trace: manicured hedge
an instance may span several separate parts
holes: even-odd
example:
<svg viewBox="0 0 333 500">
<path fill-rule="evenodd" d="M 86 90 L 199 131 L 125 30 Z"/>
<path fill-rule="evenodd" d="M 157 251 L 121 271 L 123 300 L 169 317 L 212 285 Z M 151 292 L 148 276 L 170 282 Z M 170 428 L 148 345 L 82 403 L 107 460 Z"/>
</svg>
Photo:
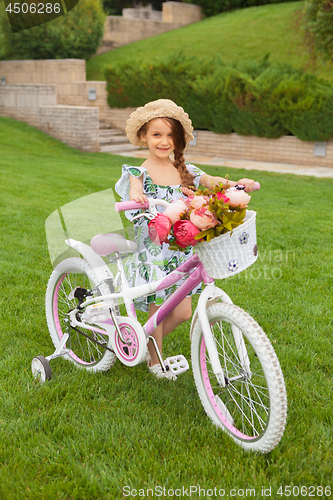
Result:
<svg viewBox="0 0 333 500">
<path fill-rule="evenodd" d="M 110 66 L 105 71 L 108 93 L 108 103 L 110 107 L 137 107 L 157 98 L 168 98 L 173 100 L 188 112 L 196 129 L 209 130 L 224 134 L 235 132 L 241 135 L 254 135 L 259 137 L 276 138 L 286 135 L 293 135 L 304 141 L 323 141 L 333 137 L 333 87 L 331 83 L 320 79 L 313 75 L 294 68 L 289 65 L 273 65 L 266 59 L 259 62 L 249 61 L 245 63 L 228 66 L 219 60 L 199 60 L 179 53 L 168 58 L 156 60 L 149 64 L 138 61 Z"/>
</svg>

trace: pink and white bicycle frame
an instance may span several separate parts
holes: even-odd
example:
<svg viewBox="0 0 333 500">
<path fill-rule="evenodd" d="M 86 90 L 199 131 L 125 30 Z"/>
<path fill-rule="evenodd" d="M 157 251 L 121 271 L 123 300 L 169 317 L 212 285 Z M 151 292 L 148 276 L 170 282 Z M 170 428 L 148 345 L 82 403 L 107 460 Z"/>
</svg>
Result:
<svg viewBox="0 0 333 500">
<path fill-rule="evenodd" d="M 120 276 L 120 292 L 100 296 L 96 298 L 87 298 L 80 306 L 84 308 L 98 301 L 109 302 L 116 299 L 123 299 L 128 317 L 136 322 L 136 314 L 133 301 L 137 298 L 168 288 L 182 279 L 186 278 L 173 294 L 167 298 L 157 311 L 142 327 L 148 340 L 156 328 L 186 296 L 202 282 L 206 285 L 199 298 L 197 308 L 192 318 L 191 333 L 195 322 L 198 316 L 200 322 L 213 371 L 220 386 L 225 387 L 225 377 L 220 363 L 214 338 L 211 331 L 206 311 L 207 305 L 218 300 L 232 304 L 231 299 L 223 290 L 215 286 L 214 279 L 209 276 L 199 256 L 195 254 L 163 279 L 135 287 L 130 287 L 126 279 L 123 265 L 121 261 L 120 255 L 116 255 L 118 271 Z M 102 281 L 114 278 L 109 268 L 101 257 L 94 252 L 90 246 L 78 241 L 70 239 L 66 243 L 80 252 L 91 267 L 98 279 Z M 116 211 L 141 208 L 148 208 L 153 215 L 157 213 L 154 205 L 168 205 L 164 200 L 150 200 L 144 205 L 132 201 L 128 202 L 116 203 Z M 250 375 L 250 370 L 244 342 L 241 334 L 237 328 L 233 327 L 233 332 L 240 356 L 243 361 L 243 370 Z M 100 324 L 110 336 L 114 334 L 114 327 L 118 332 L 115 315 L 112 319 Z M 72 325 L 87 328 L 93 331 L 102 332 L 98 328 L 81 323 L 75 319 L 75 310 L 70 314 Z"/>
</svg>

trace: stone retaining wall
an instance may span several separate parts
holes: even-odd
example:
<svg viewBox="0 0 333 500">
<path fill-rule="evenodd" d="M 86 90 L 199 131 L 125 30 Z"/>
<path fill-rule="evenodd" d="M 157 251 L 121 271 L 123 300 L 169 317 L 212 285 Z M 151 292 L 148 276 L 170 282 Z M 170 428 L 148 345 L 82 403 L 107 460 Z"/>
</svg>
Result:
<svg viewBox="0 0 333 500">
<path fill-rule="evenodd" d="M 27 60 L 5 61 L 0 61 L 0 76 L 5 76 L 7 84 L 17 83 L 28 84 L 50 84 L 67 83 L 77 81 L 86 81 L 86 67 L 85 60 L 75 59 L 58 59 L 53 60 Z"/>
<path fill-rule="evenodd" d="M 53 107 L 43 107 L 39 108 L 39 123 L 38 128 L 44 132 L 56 138 L 70 146 L 85 152 L 99 152 L 99 117 L 97 108 L 90 108 L 75 106 L 66 106 L 58 105 Z"/>
<path fill-rule="evenodd" d="M 237 159 L 259 160 L 267 162 L 277 162 L 301 165 L 333 167 L 333 140 L 326 142 L 326 156 L 314 156 L 316 142 L 304 141 L 292 136 L 286 136 L 276 139 L 261 138 L 253 136 L 241 136 L 235 133 L 229 134 L 218 134 L 208 131 L 197 131 L 197 146 L 189 145 L 187 151 L 193 155 L 199 152 L 215 156 Z"/>
<path fill-rule="evenodd" d="M 170 1 L 162 3 L 162 12 L 155 11 L 143 8 L 139 9 L 123 9 L 123 16 L 108 16 L 105 21 L 103 38 L 100 46 L 97 51 L 97 55 L 101 54 L 108 50 L 166 32 L 201 20 L 202 16 L 201 7 L 197 5 Z M 134 18 L 136 10 L 138 18 Z"/>
<path fill-rule="evenodd" d="M 149 6 L 142 6 L 135 8 L 126 8 L 122 9 L 122 15 L 124 18 L 141 19 L 147 19 L 162 20 L 162 13 L 161 11 L 153 10 L 151 5 L 147 5 Z"/>
<path fill-rule="evenodd" d="M 175 21 L 166 23 L 162 21 L 147 19 L 134 19 L 117 16 L 108 16 L 105 21 L 104 26 L 104 33 L 101 48 L 98 49 L 97 54 L 98 55 L 103 52 L 103 45 L 107 45 L 109 48 L 114 47 L 114 48 L 129 44 L 143 39 L 158 35 L 165 32 L 181 27 L 183 25 Z"/>
<path fill-rule="evenodd" d="M 25 122 L 38 128 L 48 134 L 60 140 L 70 146 L 85 152 L 99 152 L 99 109 L 79 106 L 74 106 L 56 105 L 56 90 L 55 86 L 47 85 L 32 85 L 14 84 L 12 85 L 0 85 L 0 115 L 10 117 Z"/>
<path fill-rule="evenodd" d="M 300 165 L 333 167 L 333 139 L 326 143 L 326 156 L 315 156 L 314 153 L 316 142 L 304 141 L 292 136 L 286 136 L 276 139 L 259 138 L 254 136 L 241 136 L 235 133 L 229 134 L 217 134 L 213 132 L 197 130 L 196 133 L 196 145 L 188 145 L 186 152 L 194 155 L 204 154 L 210 156 L 216 156 L 228 159 L 238 159 L 257 160 L 265 162 L 277 162 Z M 125 130 L 127 120 L 135 108 L 114 108 L 109 110 L 108 119 L 113 126 Z"/>
<path fill-rule="evenodd" d="M 199 5 L 168 1 L 162 4 L 162 18 L 164 22 L 176 22 L 185 25 L 199 21 L 202 19 L 202 15 L 201 8 Z"/>
<path fill-rule="evenodd" d="M 130 113 L 136 108 L 109 108 L 107 102 L 106 82 L 85 82 L 85 60 L 52 60 L 50 61 L 0 61 L 0 76 L 5 76 L 7 85 L 0 85 L 0 115 L 9 116 L 36 126 L 74 147 L 86 151 L 98 151 L 98 135 L 99 120 L 107 123 L 114 127 L 124 130 Z M 322 149 L 326 149 L 325 156 L 314 156 L 316 143 L 302 141 L 294 137 L 287 136 L 276 139 L 259 138 L 252 136 L 239 136 L 235 134 L 222 135 L 207 131 L 197 131 L 197 144 L 188 146 L 187 151 L 192 154 L 203 154 L 225 158 L 256 160 L 313 166 L 333 167 L 333 140 L 328 141 Z M 19 84 L 23 80 L 28 81 L 38 78 L 42 81 L 35 85 Z M 89 100 L 89 89 L 96 89 L 96 99 Z M 54 85 L 41 84 L 52 77 L 57 81 Z M 67 107 L 74 108 L 72 113 L 66 111 Z M 56 120 L 53 127 L 50 119 Z M 75 82 L 74 78 L 83 78 Z M 46 107 L 49 111 L 40 111 Z M 71 126 L 75 132 L 70 132 Z M 67 118 L 70 122 L 65 125 Z M 48 113 L 50 120 L 46 119 Z M 62 129 L 67 131 L 62 133 Z"/>
</svg>

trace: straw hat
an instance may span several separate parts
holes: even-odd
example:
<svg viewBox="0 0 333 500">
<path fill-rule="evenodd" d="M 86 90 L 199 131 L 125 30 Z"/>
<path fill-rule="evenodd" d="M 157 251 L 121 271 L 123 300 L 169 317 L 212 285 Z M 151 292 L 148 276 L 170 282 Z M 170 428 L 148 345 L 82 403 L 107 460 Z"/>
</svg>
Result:
<svg viewBox="0 0 333 500">
<path fill-rule="evenodd" d="M 161 99 L 147 103 L 144 107 L 138 107 L 136 111 L 133 112 L 127 122 L 126 131 L 129 141 L 136 146 L 142 146 L 145 144 L 137 135 L 138 132 L 144 124 L 156 118 L 173 118 L 179 121 L 183 126 L 185 134 L 185 140 L 187 145 L 194 138 L 192 134 L 193 129 L 191 120 L 189 118 L 188 114 L 184 111 L 182 107 L 177 106 L 172 100 L 166 99 Z"/>
</svg>

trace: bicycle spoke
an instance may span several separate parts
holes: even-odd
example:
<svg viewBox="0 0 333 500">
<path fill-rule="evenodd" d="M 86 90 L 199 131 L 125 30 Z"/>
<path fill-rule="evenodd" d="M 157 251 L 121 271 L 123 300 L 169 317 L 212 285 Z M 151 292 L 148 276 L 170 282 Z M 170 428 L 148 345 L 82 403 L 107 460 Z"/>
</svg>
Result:
<svg viewBox="0 0 333 500">
<path fill-rule="evenodd" d="M 64 322 L 64 318 L 68 318 L 68 312 L 76 306 L 76 299 L 69 300 L 68 296 L 77 286 L 89 288 L 90 284 L 88 278 L 81 273 L 68 273 L 60 278 L 61 281 L 57 298 L 57 312 L 62 329 L 65 330 L 66 323 Z M 85 363 L 96 363 L 104 354 L 97 344 L 93 342 L 88 338 L 83 336 L 77 331 L 70 329 L 69 334 L 70 335 L 69 339 L 66 343 L 71 352 L 75 353 L 75 356 L 80 359 Z M 107 344 L 106 339 L 96 333 L 95 335 L 100 343 Z M 94 333 L 88 329 L 86 334 L 92 336 Z"/>
<path fill-rule="evenodd" d="M 214 323 L 212 328 L 217 349 L 228 385 L 223 389 L 217 384 L 207 353 L 206 354 L 207 373 L 210 379 L 213 392 L 218 396 L 228 410 L 236 425 L 238 421 L 244 434 L 254 437 L 258 436 L 265 428 L 267 423 L 266 421 L 269 414 L 269 408 L 264 402 L 265 399 L 269 404 L 269 397 L 267 389 L 259 380 L 265 381 L 265 377 L 263 373 L 255 370 L 256 356 L 252 355 L 252 364 L 254 369 L 251 373 L 250 377 L 244 371 L 244 366 L 250 366 L 250 362 L 249 353 L 253 352 L 252 347 L 248 344 L 237 347 L 232 329 L 231 324 L 226 322 L 219 321 Z M 238 377 L 242 377 L 238 381 L 228 382 L 234 377 Z M 239 353 L 243 353 L 241 359 Z"/>
</svg>

